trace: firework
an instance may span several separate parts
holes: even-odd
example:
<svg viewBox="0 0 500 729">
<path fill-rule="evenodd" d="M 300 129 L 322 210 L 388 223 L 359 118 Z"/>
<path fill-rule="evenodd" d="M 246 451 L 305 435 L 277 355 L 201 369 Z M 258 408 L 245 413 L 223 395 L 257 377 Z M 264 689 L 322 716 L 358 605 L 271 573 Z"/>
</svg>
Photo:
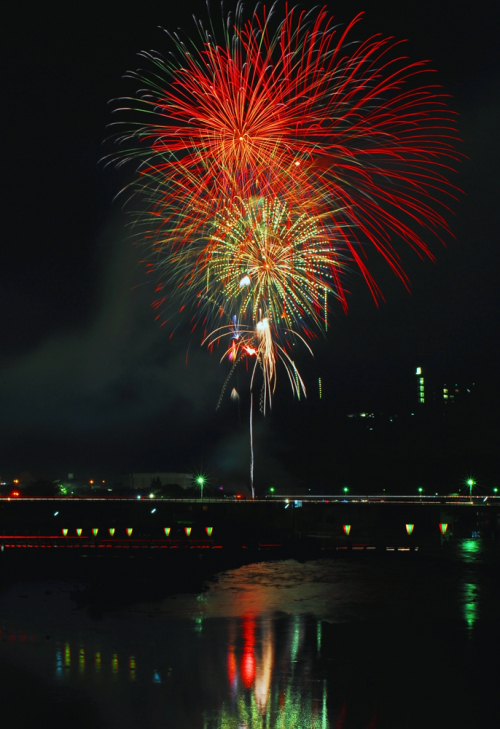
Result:
<svg viewBox="0 0 500 729">
<path fill-rule="evenodd" d="M 407 278 L 398 259 L 397 240 L 405 242 L 421 254 L 432 256 L 425 241 L 427 230 L 439 237 L 449 228 L 445 217 L 448 201 L 457 191 L 448 178 L 457 161 L 455 116 L 446 106 L 447 97 L 434 81 L 427 62 L 408 63 L 400 43 L 378 35 L 356 45 L 345 40 L 359 20 L 359 15 L 341 32 L 325 10 L 309 13 L 287 10 L 285 21 L 274 23 L 274 14 L 261 9 L 245 22 L 240 4 L 219 35 L 199 22 L 200 47 L 171 34 L 176 50 L 167 60 L 155 53 L 142 53 L 152 70 L 128 74 L 145 89 L 119 109 L 134 110 L 134 122 L 125 122 L 126 132 L 118 136 L 124 147 L 118 159 L 139 161 L 141 190 L 146 188 L 152 221 L 150 236 L 166 239 L 173 248 L 181 249 L 205 234 L 207 223 L 243 200 L 295 197 L 321 216 L 332 247 L 341 240 L 377 298 L 379 290 L 366 265 L 364 243 L 377 250 L 407 285 Z"/>
<path fill-rule="evenodd" d="M 400 261 L 398 244 L 410 245 L 419 255 L 433 256 L 426 243 L 429 233 L 440 239 L 448 231 L 448 206 L 459 190 L 449 181 L 458 160 L 455 115 L 447 108 L 447 97 L 433 80 L 428 62 L 408 62 L 398 41 L 378 35 L 355 45 L 346 39 L 361 18 L 360 14 L 341 32 L 324 9 L 309 13 L 286 9 L 285 20 L 275 22 L 274 12 L 261 7 L 245 20 L 240 2 L 233 17 L 230 13 L 220 34 L 198 22 L 199 44 L 170 35 L 175 51 L 166 59 L 153 52 L 142 54 L 150 70 L 127 74 L 143 88 L 134 99 L 123 99 L 117 111 L 133 115 L 118 134 L 119 152 L 112 157 L 120 163 L 136 160 L 139 174 L 130 191 L 141 195 L 142 212 L 134 233 L 148 245 L 148 267 L 159 276 L 155 306 L 166 322 L 170 305 L 182 311 L 191 309 L 193 326 L 201 324 L 209 347 L 229 339 L 223 355 L 232 365 L 222 393 L 239 361 L 252 359 L 250 426 L 252 444 L 253 390 L 257 371 L 262 371 L 261 410 L 272 404 L 278 361 L 283 363 L 296 396 L 306 390 L 290 354 L 290 339 L 309 337 L 315 330 L 327 328 L 329 302 L 336 299 L 347 309 L 342 272 L 355 267 L 364 277 L 375 299 L 381 294 L 366 263 L 370 249 L 379 252 L 407 287 L 409 282 Z M 253 444 L 250 476 L 253 494 Z"/>
</svg>

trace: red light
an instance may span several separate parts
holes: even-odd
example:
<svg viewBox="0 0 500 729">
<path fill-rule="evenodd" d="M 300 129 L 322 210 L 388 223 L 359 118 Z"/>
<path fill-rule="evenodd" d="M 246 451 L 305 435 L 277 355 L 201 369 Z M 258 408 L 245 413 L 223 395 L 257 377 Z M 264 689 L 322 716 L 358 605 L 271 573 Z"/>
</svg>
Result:
<svg viewBox="0 0 500 729">
<path fill-rule="evenodd" d="M 243 653 L 241 661 L 241 672 L 243 683 L 246 688 L 250 688 L 254 682 L 256 669 L 256 664 L 254 651 L 255 641 L 255 630 L 256 624 L 254 620 L 248 616 L 243 619 L 243 639 L 244 643 L 243 648 Z"/>
<path fill-rule="evenodd" d="M 232 685 L 236 677 L 237 668 L 236 659 L 233 647 L 230 645 L 230 650 L 228 656 L 228 675 L 229 683 Z"/>
<path fill-rule="evenodd" d="M 241 499 L 242 498 L 241 494 L 237 494 L 236 497 L 237 499 Z"/>
<path fill-rule="evenodd" d="M 12 491 L 11 494 L 12 497 L 19 497 L 20 495 L 21 494 L 17 491 Z"/>
</svg>

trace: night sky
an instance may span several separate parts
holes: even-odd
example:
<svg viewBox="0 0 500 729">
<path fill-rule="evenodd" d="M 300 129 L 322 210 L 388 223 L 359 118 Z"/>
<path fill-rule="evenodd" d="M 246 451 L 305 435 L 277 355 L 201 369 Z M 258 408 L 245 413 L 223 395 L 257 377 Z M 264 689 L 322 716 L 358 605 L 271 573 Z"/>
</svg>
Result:
<svg viewBox="0 0 500 729">
<path fill-rule="evenodd" d="M 3 18 L 2 63 L 3 177 L 0 280 L 1 320 L 0 379 L 0 478 L 9 479 L 26 470 L 38 477 L 61 478 L 70 471 L 80 477 L 115 478 L 132 471 L 207 471 L 213 480 L 246 478 L 248 466 L 248 397 L 242 372 L 240 413 L 228 399 L 217 413 L 215 407 L 227 370 L 216 355 L 201 348 L 201 334 L 180 330 L 172 337 L 153 320 L 153 281 L 147 280 L 138 261 L 140 253 L 127 238 L 127 216 L 114 198 L 127 177 L 98 163 L 111 148 L 103 144 L 111 118 L 110 100 L 133 90 L 121 77 L 141 64 L 135 55 L 144 48 L 168 52 L 170 42 L 158 26 L 196 33 L 191 13 L 205 16 L 205 6 L 198 2 L 170 3 L 153 1 L 146 3 L 87 3 L 62 13 L 57 4 L 11 4 Z M 341 24 L 363 9 L 367 14 L 351 36 L 361 40 L 376 32 L 409 39 L 408 52 L 413 60 L 430 59 L 458 114 L 464 160 L 457 181 L 464 191 L 451 225 L 457 238 L 431 244 L 436 263 L 401 250 L 411 282 L 411 295 L 381 262 L 371 258 L 371 268 L 386 298 L 377 309 L 360 277 L 351 276 L 348 316 L 339 308 L 331 314 L 328 335 L 314 343 L 315 360 L 302 353 L 296 358 L 310 394 L 306 402 L 294 401 L 282 372 L 273 414 L 265 420 L 259 416 L 255 420 L 257 476 L 261 484 L 302 482 L 308 476 L 325 483 L 345 455 L 342 434 L 348 411 L 395 407 L 416 365 L 423 362 L 438 375 L 475 381 L 488 408 L 476 408 L 473 426 L 488 423 L 488 454 L 498 459 L 500 432 L 496 414 L 500 391 L 498 326 L 500 311 L 498 292 L 500 200 L 500 76 L 498 28 L 493 2 L 355 0 L 327 5 Z M 472 468 L 476 454 L 473 447 L 460 468 Z M 363 459 L 364 440 L 360 438 L 351 451 Z M 324 379 L 324 398 L 318 402 L 317 377 Z"/>
</svg>

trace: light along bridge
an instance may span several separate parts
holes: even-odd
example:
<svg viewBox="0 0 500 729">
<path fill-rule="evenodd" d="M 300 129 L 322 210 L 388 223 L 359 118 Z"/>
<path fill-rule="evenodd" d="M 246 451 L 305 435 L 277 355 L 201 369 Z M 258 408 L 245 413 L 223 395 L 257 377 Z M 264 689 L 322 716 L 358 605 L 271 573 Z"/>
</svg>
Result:
<svg viewBox="0 0 500 729">
<path fill-rule="evenodd" d="M 353 495 L 308 495 L 270 496 L 253 500 L 224 498 L 189 499 L 133 498 L 106 496 L 71 497 L 0 497 L 0 550 L 2 554 L 28 552 L 59 554 L 104 555 L 210 555 L 235 553 L 286 556 L 303 556 L 320 554 L 410 552 L 439 549 L 455 538 L 482 537 L 500 545 L 500 497 L 487 495 L 468 496 Z"/>
<path fill-rule="evenodd" d="M 83 502 L 132 502 L 141 501 L 147 503 L 196 504 L 247 504 L 280 503 L 285 504 L 299 501 L 313 504 L 344 503 L 381 503 L 392 504 L 396 503 L 434 505 L 438 504 L 461 505 L 480 505 L 486 503 L 500 505 L 500 494 L 464 495 L 451 494 L 447 495 L 395 495 L 386 493 L 375 495 L 352 495 L 348 494 L 324 495 L 268 495 L 258 496 L 253 500 L 247 496 L 216 498 L 165 498 L 145 497 L 141 495 L 119 496 L 108 495 L 90 496 L 77 495 L 73 496 L 24 496 L 20 494 L 16 496 L 0 496 L 0 503 L 5 502 L 56 502 L 60 503 Z"/>
</svg>

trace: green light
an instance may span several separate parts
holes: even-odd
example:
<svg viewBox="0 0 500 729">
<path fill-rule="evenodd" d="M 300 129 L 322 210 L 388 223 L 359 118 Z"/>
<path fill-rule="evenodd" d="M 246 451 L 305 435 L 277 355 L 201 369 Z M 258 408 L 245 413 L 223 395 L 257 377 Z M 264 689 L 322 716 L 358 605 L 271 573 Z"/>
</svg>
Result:
<svg viewBox="0 0 500 729">
<path fill-rule="evenodd" d="M 419 493 L 422 493 L 423 492 L 423 488 L 421 487 L 419 487 L 418 490 Z"/>
<path fill-rule="evenodd" d="M 185 532 L 187 537 L 189 537 L 191 535 L 192 527 L 185 527 Z"/>
<path fill-rule="evenodd" d="M 205 527 L 208 537 L 211 537 L 213 532 L 213 527 Z"/>
<path fill-rule="evenodd" d="M 204 485 L 206 482 L 206 477 L 201 474 L 195 478 L 195 482 L 200 488 L 200 495 L 203 500 L 203 493 Z"/>
<path fill-rule="evenodd" d="M 471 478 L 469 478 L 466 480 L 466 484 L 469 488 L 470 498 L 472 498 L 472 492 L 473 488 L 476 484 L 476 483 L 475 479 Z"/>
<path fill-rule="evenodd" d="M 111 528 L 109 528 L 109 533 L 111 537 L 113 537 L 115 533 L 115 528 L 113 527 Z"/>
<path fill-rule="evenodd" d="M 166 527 L 164 528 L 165 536 L 167 537 L 169 536 L 171 529 L 170 527 Z"/>
<path fill-rule="evenodd" d="M 344 487 L 343 489 L 344 493 L 348 493 L 349 492 L 349 488 L 348 487 Z"/>
<path fill-rule="evenodd" d="M 444 523 L 440 523 L 439 526 L 440 531 L 443 536 L 446 534 L 448 528 L 448 524 Z"/>
<path fill-rule="evenodd" d="M 346 535 L 349 536 L 351 529 L 351 525 L 343 525 L 343 530 Z"/>
<path fill-rule="evenodd" d="M 498 491 L 498 488 L 494 488 L 493 491 L 495 493 L 499 492 Z"/>
<path fill-rule="evenodd" d="M 77 528 L 76 531 L 78 537 L 81 537 L 82 533 L 82 528 Z"/>
<path fill-rule="evenodd" d="M 133 529 L 134 528 L 126 528 L 126 532 L 128 537 L 130 537 L 132 535 Z"/>
<path fill-rule="evenodd" d="M 98 533 L 98 528 L 93 528 L 92 531 L 94 537 L 96 537 Z"/>
<path fill-rule="evenodd" d="M 463 585 L 463 589 L 465 600 L 463 610 L 464 618 L 469 628 L 472 628 L 478 617 L 478 604 L 479 590 L 478 586 L 472 583 L 466 583 Z"/>
<path fill-rule="evenodd" d="M 409 536 L 410 535 L 413 533 L 414 528 L 414 524 L 406 524 L 406 530 Z"/>
<path fill-rule="evenodd" d="M 62 531 L 63 536 L 65 536 L 66 537 L 68 533 L 68 529 L 67 528 L 63 528 Z"/>
<path fill-rule="evenodd" d="M 270 487 L 270 492 L 274 492 L 275 491 L 274 487 Z"/>
</svg>

